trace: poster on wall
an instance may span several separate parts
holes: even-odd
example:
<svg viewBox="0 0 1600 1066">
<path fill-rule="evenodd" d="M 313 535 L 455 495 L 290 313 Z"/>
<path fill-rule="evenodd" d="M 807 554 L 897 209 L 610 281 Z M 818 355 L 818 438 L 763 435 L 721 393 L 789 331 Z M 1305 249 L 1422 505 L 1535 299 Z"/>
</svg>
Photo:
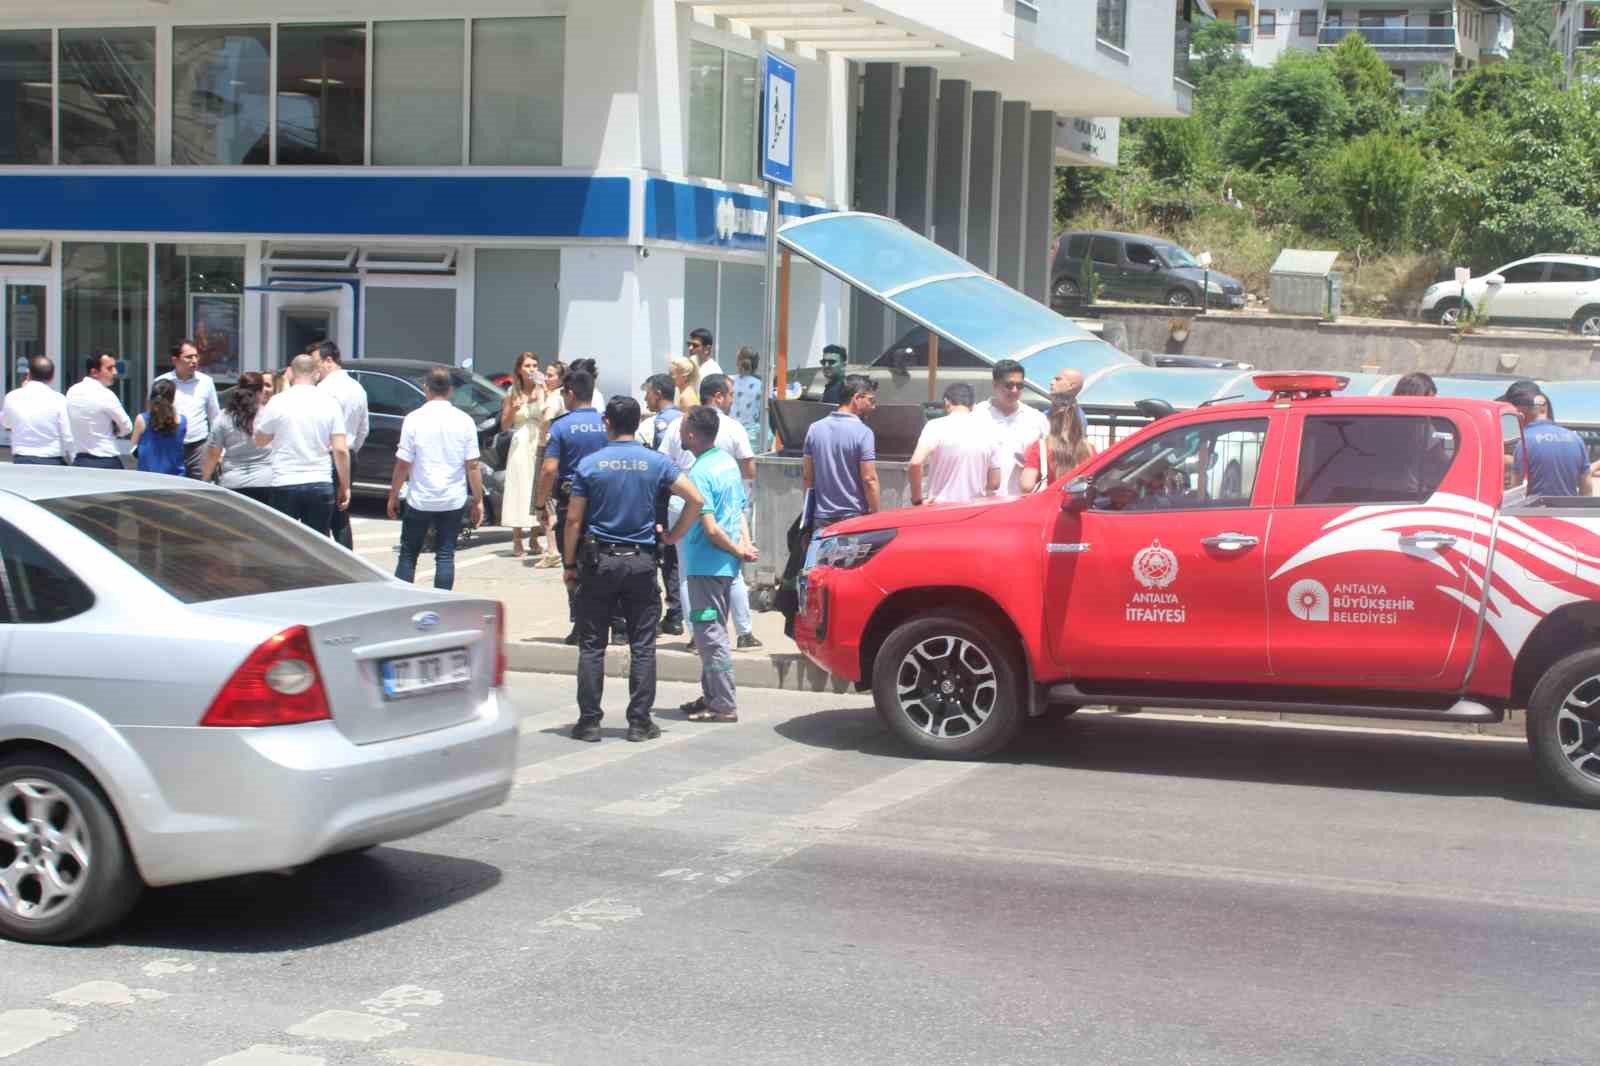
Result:
<svg viewBox="0 0 1600 1066">
<path fill-rule="evenodd" d="M 200 369 L 214 376 L 236 377 L 240 369 L 241 296 L 232 294 L 191 294 L 189 333 L 198 350 Z"/>
</svg>

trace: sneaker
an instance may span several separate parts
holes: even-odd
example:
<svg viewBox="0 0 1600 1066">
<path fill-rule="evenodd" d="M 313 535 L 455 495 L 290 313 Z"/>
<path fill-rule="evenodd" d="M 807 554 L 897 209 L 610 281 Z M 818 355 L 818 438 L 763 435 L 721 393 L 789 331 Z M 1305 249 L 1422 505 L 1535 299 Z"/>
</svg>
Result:
<svg viewBox="0 0 1600 1066">
<path fill-rule="evenodd" d="M 573 726 L 570 734 L 572 739 L 587 742 L 598 742 L 602 739 L 599 723 L 580 721 Z"/>
<path fill-rule="evenodd" d="M 578 630 L 574 627 L 569 633 L 565 639 L 564 643 L 568 646 L 577 646 L 580 644 Z"/>
<path fill-rule="evenodd" d="M 669 635 L 681 635 L 686 631 L 682 621 L 677 619 L 669 619 L 662 622 L 660 628 L 661 633 Z"/>
<path fill-rule="evenodd" d="M 706 710 L 709 706 L 703 696 L 681 704 L 679 709 L 686 713 Z"/>
<path fill-rule="evenodd" d="M 629 742 L 639 742 L 656 739 L 662 734 L 659 726 L 652 721 L 630 723 L 627 731 L 626 738 Z"/>
<path fill-rule="evenodd" d="M 736 648 L 740 650 L 759 648 L 763 646 L 761 642 L 755 637 L 753 633 L 741 634 L 737 639 Z"/>
</svg>

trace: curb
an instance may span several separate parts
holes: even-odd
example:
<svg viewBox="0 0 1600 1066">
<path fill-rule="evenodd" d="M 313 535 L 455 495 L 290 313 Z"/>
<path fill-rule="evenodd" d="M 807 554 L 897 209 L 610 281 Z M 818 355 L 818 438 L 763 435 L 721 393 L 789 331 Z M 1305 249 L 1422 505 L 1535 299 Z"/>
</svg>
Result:
<svg viewBox="0 0 1600 1066">
<path fill-rule="evenodd" d="M 1502 722 L 1486 724 L 1396 720 L 1249 711 L 1224 712 L 1167 708 L 1159 708 L 1159 715 L 1215 719 L 1274 721 L 1312 726 L 1343 726 L 1378 731 L 1444 733 L 1520 738 L 1524 736 L 1524 711 L 1510 711 Z M 735 680 L 737 687 L 841 694 L 870 700 L 870 694 L 856 693 L 853 684 L 824 672 L 799 653 L 778 653 L 756 656 L 734 653 Z M 507 646 L 507 669 L 514 671 L 575 676 L 578 651 L 557 640 L 527 639 Z M 700 658 L 691 653 L 657 649 L 657 680 L 693 683 L 700 681 Z M 627 678 L 630 658 L 625 647 L 609 647 L 604 669 L 607 677 Z"/>
</svg>

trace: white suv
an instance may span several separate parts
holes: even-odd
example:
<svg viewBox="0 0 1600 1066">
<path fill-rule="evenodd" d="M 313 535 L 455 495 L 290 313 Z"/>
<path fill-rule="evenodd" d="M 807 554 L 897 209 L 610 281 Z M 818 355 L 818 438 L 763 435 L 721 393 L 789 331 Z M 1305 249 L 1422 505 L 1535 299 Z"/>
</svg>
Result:
<svg viewBox="0 0 1600 1066">
<path fill-rule="evenodd" d="M 1505 325 L 1526 325 L 1566 328 L 1588 337 L 1600 338 L 1600 257 L 1572 255 L 1540 254 L 1509 263 L 1495 271 L 1469 280 L 1464 287 L 1453 281 L 1436 283 L 1425 291 L 1421 305 L 1421 316 L 1447 326 L 1454 326 L 1464 306 L 1487 314 L 1493 323 Z"/>
</svg>

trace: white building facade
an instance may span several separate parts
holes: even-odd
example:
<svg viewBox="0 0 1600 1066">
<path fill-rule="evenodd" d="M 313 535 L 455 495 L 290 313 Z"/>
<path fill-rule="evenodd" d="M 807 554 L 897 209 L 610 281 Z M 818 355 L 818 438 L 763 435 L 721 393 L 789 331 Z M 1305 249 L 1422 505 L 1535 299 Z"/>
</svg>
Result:
<svg viewBox="0 0 1600 1066">
<path fill-rule="evenodd" d="M 1057 0 L 766 2 L 762 0 L 320 0 L 74 0 L 51 11 L 36 3 L 0 0 L 0 340 L 6 353 L 0 386 L 13 387 L 18 363 L 36 352 L 55 358 L 69 387 L 91 351 L 111 351 L 124 362 L 123 402 L 135 410 L 175 341 L 193 336 L 216 377 L 278 366 L 312 339 L 331 336 L 351 355 L 431 359 L 502 373 L 520 351 L 599 361 L 604 393 L 631 393 L 702 325 L 714 331 L 724 367 L 740 346 L 761 347 L 766 202 L 757 178 L 760 54 L 770 48 L 798 66 L 796 187 L 782 200 L 782 219 L 855 207 L 892 213 L 1043 300 L 1054 166 L 1114 164 L 1119 116 L 1187 113 L 1187 87 L 1174 77 L 1172 0 L 1100 0 L 1098 10 Z M 790 362 L 802 365 L 826 343 L 858 336 L 843 283 L 796 263 L 790 288 Z"/>
</svg>

